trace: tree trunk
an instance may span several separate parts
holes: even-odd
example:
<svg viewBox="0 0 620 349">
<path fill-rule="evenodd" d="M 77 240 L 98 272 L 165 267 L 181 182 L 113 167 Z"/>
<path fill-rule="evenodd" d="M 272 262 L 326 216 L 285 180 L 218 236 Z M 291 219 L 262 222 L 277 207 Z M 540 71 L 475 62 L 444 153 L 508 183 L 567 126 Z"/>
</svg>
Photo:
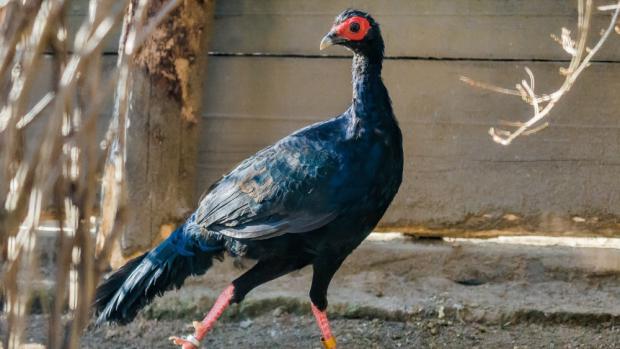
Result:
<svg viewBox="0 0 620 349">
<path fill-rule="evenodd" d="M 120 251 L 123 259 L 148 249 L 168 235 L 191 211 L 197 198 L 195 189 L 198 139 L 199 110 L 206 67 L 207 49 L 213 16 L 214 0 L 184 0 L 154 31 L 131 58 L 132 62 L 129 77 L 132 87 L 128 101 L 129 112 L 126 139 L 126 172 L 128 220 L 120 240 Z M 114 214 L 105 214 L 106 210 L 112 213 L 117 208 L 106 208 L 106 188 L 113 188 L 111 171 L 107 171 L 104 180 L 102 232 L 113 226 Z M 166 4 L 167 0 L 148 1 L 147 18 L 144 24 Z M 139 0 L 132 0 L 125 21 L 123 31 L 136 24 L 133 16 Z M 120 262 L 118 250 L 113 256 L 112 264 L 117 266 Z M 127 38 L 123 35 L 121 49 Z"/>
</svg>

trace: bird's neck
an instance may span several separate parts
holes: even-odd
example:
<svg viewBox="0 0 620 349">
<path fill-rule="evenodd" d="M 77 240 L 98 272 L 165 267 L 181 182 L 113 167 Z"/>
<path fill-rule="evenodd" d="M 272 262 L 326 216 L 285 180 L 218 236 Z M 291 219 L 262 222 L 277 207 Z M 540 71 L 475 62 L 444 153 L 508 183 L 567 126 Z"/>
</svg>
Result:
<svg viewBox="0 0 620 349">
<path fill-rule="evenodd" d="M 382 81 L 381 75 L 382 65 L 382 55 L 364 55 L 356 53 L 353 58 L 352 74 L 353 92 L 352 117 L 361 121 L 381 121 L 376 119 L 381 118 L 385 112 L 391 113 L 391 108 L 387 91 Z"/>
<path fill-rule="evenodd" d="M 368 89 L 376 86 L 381 82 L 382 56 L 374 57 L 356 53 L 353 57 L 352 71 L 353 93 L 354 102 L 358 98 L 363 96 L 368 90 Z"/>
<path fill-rule="evenodd" d="M 360 53 L 356 52 L 353 56 L 353 76 L 354 82 L 357 78 L 361 78 L 365 76 L 375 76 L 380 77 L 382 68 L 383 57 L 383 53 L 379 50 L 376 52 Z"/>
</svg>

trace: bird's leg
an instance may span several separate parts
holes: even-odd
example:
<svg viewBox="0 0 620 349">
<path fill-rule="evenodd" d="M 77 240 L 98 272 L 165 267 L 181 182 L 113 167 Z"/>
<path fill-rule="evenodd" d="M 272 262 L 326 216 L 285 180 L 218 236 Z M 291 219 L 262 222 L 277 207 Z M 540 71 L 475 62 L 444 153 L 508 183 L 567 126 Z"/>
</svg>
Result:
<svg viewBox="0 0 620 349">
<path fill-rule="evenodd" d="M 223 312 L 231 303 L 238 303 L 242 301 L 248 292 L 259 285 L 274 279 L 287 273 L 307 265 L 303 260 L 297 260 L 280 259 L 276 260 L 263 260 L 258 262 L 249 270 L 233 281 L 231 285 L 226 288 L 218 298 L 214 305 L 202 322 L 194 322 L 195 331 L 193 335 L 184 338 L 174 337 L 169 338 L 177 345 L 181 345 L 183 349 L 193 349 L 198 348 L 200 342 L 212 327 Z"/>
<path fill-rule="evenodd" d="M 311 308 L 322 334 L 321 341 L 325 349 L 336 349 L 336 343 L 335 338 L 332 333 L 329 323 L 326 312 L 325 310 L 321 311 L 312 302 Z"/>
<path fill-rule="evenodd" d="M 214 325 L 219 317 L 221 316 L 224 311 L 230 304 L 235 293 L 235 289 L 233 285 L 229 285 L 220 295 L 209 312 L 201 322 L 195 321 L 193 323 L 195 330 L 194 334 L 183 338 L 177 337 L 170 337 L 174 344 L 181 345 L 183 349 L 194 349 L 199 347 L 201 341 L 207 333 Z"/>
<path fill-rule="evenodd" d="M 322 334 L 321 341 L 325 349 L 336 349 L 336 340 L 332 333 L 327 316 L 326 309 L 328 304 L 327 299 L 327 290 L 332 278 L 344 260 L 344 258 L 334 258 L 332 257 L 324 258 L 318 257 L 313 264 L 314 271 L 310 293 L 310 297 L 312 304 L 312 310 Z"/>
</svg>

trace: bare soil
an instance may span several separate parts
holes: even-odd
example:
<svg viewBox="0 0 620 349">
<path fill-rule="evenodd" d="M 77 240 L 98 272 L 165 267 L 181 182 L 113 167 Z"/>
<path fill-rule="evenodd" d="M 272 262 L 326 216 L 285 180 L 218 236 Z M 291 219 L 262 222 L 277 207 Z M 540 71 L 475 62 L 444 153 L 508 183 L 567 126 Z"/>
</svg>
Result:
<svg viewBox="0 0 620 349">
<path fill-rule="evenodd" d="M 349 257 L 335 278 L 329 292 L 329 311 L 336 336 L 341 348 L 620 348 L 620 250 L 609 248 L 579 248 L 552 246 L 548 247 L 496 244 L 425 242 L 404 238 L 394 241 L 367 241 Z M 307 296 L 312 270 L 305 269 L 257 288 L 240 306 L 233 306 L 207 338 L 204 348 L 320 348 L 319 333 L 310 314 Z M 221 289 L 242 272 L 230 260 L 218 264 L 205 276 L 189 280 L 181 290 L 168 293 L 143 311 L 138 319 L 128 326 L 106 326 L 87 330 L 83 342 L 83 348 L 174 348 L 167 340 L 167 336 L 189 334 L 191 330 L 188 325 L 206 312 Z M 33 315 L 27 333 L 30 342 L 45 342 L 45 315 Z"/>
<path fill-rule="evenodd" d="M 508 348 L 620 348 L 620 326 L 606 322 L 594 327 L 585 327 L 577 325 L 521 323 L 507 326 L 466 323 L 428 318 L 414 318 L 409 321 L 388 321 L 377 319 L 350 319 L 338 317 L 332 323 L 340 348 Z M 278 311 L 275 315 L 271 313 L 233 321 L 225 321 L 218 324 L 205 340 L 202 348 L 321 348 L 318 331 L 311 315 L 292 314 Z M 82 347 L 96 349 L 123 348 L 129 349 L 148 348 L 164 349 L 174 348 L 167 339 L 170 335 L 187 334 L 192 331 L 187 320 L 148 320 L 142 317 L 127 326 L 106 326 L 88 331 L 83 339 Z M 44 324 L 41 316 L 31 324 L 30 342 L 43 342 Z"/>
</svg>

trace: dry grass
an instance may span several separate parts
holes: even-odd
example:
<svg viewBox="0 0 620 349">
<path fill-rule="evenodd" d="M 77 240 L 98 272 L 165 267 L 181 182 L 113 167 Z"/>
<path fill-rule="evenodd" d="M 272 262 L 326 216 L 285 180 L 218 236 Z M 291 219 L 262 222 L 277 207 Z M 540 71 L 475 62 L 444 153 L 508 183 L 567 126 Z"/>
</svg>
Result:
<svg viewBox="0 0 620 349">
<path fill-rule="evenodd" d="M 8 325 L 6 338 L 2 338 L 4 348 L 13 349 L 22 347 L 25 323 L 34 283 L 39 277 L 39 264 L 36 248 L 38 242 L 37 227 L 44 218 L 57 220 L 59 227 L 56 250 L 55 298 L 49 302 L 50 319 L 47 348 L 77 348 L 82 331 L 89 321 L 92 297 L 101 272 L 105 268 L 115 234 L 102 235 L 96 217 L 113 217 L 112 224 L 104 229 L 117 232 L 124 221 L 124 196 L 125 128 L 127 117 L 127 99 L 132 83 L 127 78 L 131 65 L 130 58 L 149 34 L 179 2 L 172 0 L 158 13 L 146 16 L 146 1 L 91 0 L 86 17 L 70 42 L 67 27 L 69 2 L 62 0 L 9 0 L 0 2 L 0 140 L 0 244 L 1 257 L 0 283 Z M 121 23 L 128 10 L 134 13 L 134 23 L 124 23 L 118 62 L 112 73 L 103 74 L 101 45 Z M 27 108 L 34 95 L 34 85 L 45 59 L 53 62 L 54 84 L 32 108 Z M 113 92 L 115 96 L 114 114 L 103 139 L 97 136 L 96 129 L 102 125 L 102 102 Z M 24 139 L 34 120 L 45 125 L 43 134 L 36 141 Z M 105 205 L 100 205 L 101 179 L 106 168 L 112 179 L 103 190 Z M 45 211 L 53 216 L 43 217 Z M 97 236 L 107 237 L 97 241 Z"/>
</svg>

